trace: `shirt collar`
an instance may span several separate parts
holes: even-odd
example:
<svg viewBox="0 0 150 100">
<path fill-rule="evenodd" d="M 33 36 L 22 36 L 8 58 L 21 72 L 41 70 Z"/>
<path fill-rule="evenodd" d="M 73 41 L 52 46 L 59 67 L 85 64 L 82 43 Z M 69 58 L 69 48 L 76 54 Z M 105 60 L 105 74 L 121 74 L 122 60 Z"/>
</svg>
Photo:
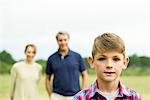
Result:
<svg viewBox="0 0 150 100">
<path fill-rule="evenodd" d="M 117 97 L 123 97 L 123 95 L 130 96 L 132 95 L 128 92 L 129 88 L 124 85 L 119 81 L 119 86 L 118 84 L 119 90 L 119 95 L 118 93 Z M 91 98 L 97 93 L 99 92 L 97 92 L 98 88 L 97 81 L 95 81 L 89 88 L 92 92 L 91 91 L 89 97 Z"/>
<path fill-rule="evenodd" d="M 68 49 L 68 54 L 64 56 L 66 56 L 71 55 L 71 51 L 72 50 Z M 58 54 L 59 55 L 61 56 L 62 55 L 59 51 L 59 48 L 57 52 Z"/>
<path fill-rule="evenodd" d="M 122 97 L 123 95 L 130 96 L 132 95 L 128 92 L 130 89 L 120 82 L 119 83 L 118 88 L 119 86 L 119 92 L 118 97 Z"/>
<path fill-rule="evenodd" d="M 97 86 L 97 82 L 95 81 L 91 86 L 90 84 L 89 90 L 90 90 L 89 94 L 89 98 L 91 98 L 95 95 L 97 91 L 95 91 L 99 88 Z"/>
</svg>

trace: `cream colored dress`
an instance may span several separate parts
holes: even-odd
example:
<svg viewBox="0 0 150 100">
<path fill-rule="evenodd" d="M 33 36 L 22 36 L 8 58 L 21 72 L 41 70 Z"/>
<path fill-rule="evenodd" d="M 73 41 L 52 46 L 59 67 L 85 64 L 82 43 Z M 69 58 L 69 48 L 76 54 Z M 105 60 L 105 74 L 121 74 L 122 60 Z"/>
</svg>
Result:
<svg viewBox="0 0 150 100">
<path fill-rule="evenodd" d="M 28 64 L 24 62 L 26 61 L 22 61 L 20 62 L 19 62 L 13 65 L 12 69 L 11 70 L 11 81 L 10 85 L 11 83 L 10 92 L 10 96 L 13 96 L 14 98 L 14 100 L 39 100 L 38 88 L 38 84 L 41 76 L 41 69 L 42 69 L 41 65 L 37 64 L 38 63 Z"/>
</svg>

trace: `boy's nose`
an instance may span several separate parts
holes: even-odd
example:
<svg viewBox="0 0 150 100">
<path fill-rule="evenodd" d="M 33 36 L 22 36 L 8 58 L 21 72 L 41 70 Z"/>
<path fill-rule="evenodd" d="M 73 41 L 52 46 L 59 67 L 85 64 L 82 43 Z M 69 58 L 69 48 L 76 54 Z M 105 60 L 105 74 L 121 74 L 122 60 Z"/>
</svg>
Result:
<svg viewBox="0 0 150 100">
<path fill-rule="evenodd" d="M 108 66 L 105 68 L 109 69 L 114 68 L 112 66 Z"/>
<path fill-rule="evenodd" d="M 111 59 L 108 59 L 106 68 L 113 68 L 113 63 Z"/>
</svg>

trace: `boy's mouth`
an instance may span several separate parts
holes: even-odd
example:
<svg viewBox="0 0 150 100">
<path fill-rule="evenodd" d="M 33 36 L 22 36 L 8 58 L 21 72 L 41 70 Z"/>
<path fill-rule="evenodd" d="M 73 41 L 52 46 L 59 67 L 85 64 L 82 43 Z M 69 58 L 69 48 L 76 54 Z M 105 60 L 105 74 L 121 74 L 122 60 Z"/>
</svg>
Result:
<svg viewBox="0 0 150 100">
<path fill-rule="evenodd" d="M 114 74 L 116 72 L 103 72 L 106 74 Z"/>
</svg>

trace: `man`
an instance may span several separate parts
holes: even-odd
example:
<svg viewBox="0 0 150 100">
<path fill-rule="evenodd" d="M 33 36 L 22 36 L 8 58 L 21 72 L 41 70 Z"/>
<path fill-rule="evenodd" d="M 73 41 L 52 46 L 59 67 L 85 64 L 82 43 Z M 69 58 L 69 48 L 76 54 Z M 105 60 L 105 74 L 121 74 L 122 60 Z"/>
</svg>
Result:
<svg viewBox="0 0 150 100">
<path fill-rule="evenodd" d="M 79 77 L 81 72 L 82 80 L 82 88 L 85 88 L 87 85 L 87 74 L 86 69 L 83 62 L 82 57 L 77 53 L 69 49 L 68 45 L 69 41 L 69 37 L 70 38 L 68 33 L 60 32 L 58 32 L 57 36 L 56 34 L 56 39 L 59 47 L 58 51 L 53 54 L 48 58 L 46 68 L 46 77 L 45 81 L 46 89 L 48 94 L 52 100 L 65 100 L 72 99 L 72 98 L 75 94 L 81 90 L 80 86 Z M 53 89 L 51 89 L 51 78 L 52 74 L 54 75 L 53 82 Z"/>
</svg>

